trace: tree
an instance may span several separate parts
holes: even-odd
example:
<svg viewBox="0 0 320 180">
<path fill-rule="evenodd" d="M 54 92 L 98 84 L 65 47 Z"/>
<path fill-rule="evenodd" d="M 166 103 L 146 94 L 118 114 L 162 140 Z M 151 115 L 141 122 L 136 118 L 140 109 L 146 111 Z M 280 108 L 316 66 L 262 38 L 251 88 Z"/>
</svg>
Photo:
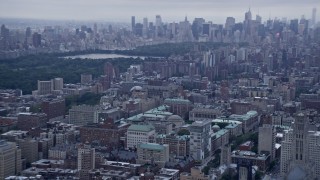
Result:
<svg viewBox="0 0 320 180">
<path fill-rule="evenodd" d="M 256 171 L 255 178 L 255 180 L 261 180 L 262 178 L 263 173 L 260 171 Z"/>
<path fill-rule="evenodd" d="M 202 170 L 202 172 L 206 175 L 210 174 L 209 173 L 210 167 L 209 166 L 205 166 Z"/>
<path fill-rule="evenodd" d="M 176 133 L 180 136 L 186 135 L 190 135 L 190 132 L 186 129 L 182 129 L 178 131 L 180 132 Z"/>
</svg>

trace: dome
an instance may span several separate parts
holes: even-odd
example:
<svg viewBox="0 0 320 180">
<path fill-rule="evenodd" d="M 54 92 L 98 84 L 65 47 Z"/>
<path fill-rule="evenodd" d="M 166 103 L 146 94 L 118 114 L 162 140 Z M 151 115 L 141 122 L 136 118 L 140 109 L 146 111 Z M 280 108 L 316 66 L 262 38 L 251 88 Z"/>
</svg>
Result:
<svg viewBox="0 0 320 180">
<path fill-rule="evenodd" d="M 170 118 L 169 116 L 167 120 L 170 121 L 183 121 L 183 119 L 178 115 L 171 115 Z"/>
<path fill-rule="evenodd" d="M 135 86 L 133 87 L 132 87 L 130 91 L 141 91 L 142 89 L 142 87 L 140 86 Z"/>
<path fill-rule="evenodd" d="M 216 123 L 213 127 L 212 125 L 212 129 L 215 130 L 220 130 L 220 128 Z"/>
</svg>

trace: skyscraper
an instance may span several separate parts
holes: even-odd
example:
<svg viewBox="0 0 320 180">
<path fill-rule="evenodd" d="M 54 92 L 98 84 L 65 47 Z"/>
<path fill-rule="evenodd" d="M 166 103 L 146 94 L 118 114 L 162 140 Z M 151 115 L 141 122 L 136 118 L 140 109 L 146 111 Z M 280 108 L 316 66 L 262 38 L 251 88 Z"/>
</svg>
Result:
<svg viewBox="0 0 320 180">
<path fill-rule="evenodd" d="M 42 46 L 41 45 L 41 34 L 40 34 L 36 32 L 32 35 L 33 42 L 33 46 L 36 47 Z"/>
<path fill-rule="evenodd" d="M 28 26 L 26 29 L 26 38 L 31 37 L 31 32 L 32 34 L 31 30 L 30 26 L 29 28 Z"/>
<path fill-rule="evenodd" d="M 194 38 L 198 40 L 199 36 L 202 32 L 202 24 L 206 22 L 205 21 L 203 18 L 195 18 L 192 24 L 192 31 Z"/>
<path fill-rule="evenodd" d="M 132 16 L 131 18 L 131 22 L 132 32 L 135 32 L 135 16 Z"/>
<path fill-rule="evenodd" d="M 316 24 L 316 13 L 317 9 L 315 8 L 313 8 L 312 13 L 312 17 L 311 22 L 312 20 L 312 26 L 315 26 Z"/>
<path fill-rule="evenodd" d="M 148 18 L 144 17 L 146 18 L 143 18 L 143 37 L 146 38 L 148 37 Z"/>
<path fill-rule="evenodd" d="M 93 28 L 94 34 L 97 34 L 98 30 L 97 28 L 97 24 L 95 23 L 94 22 L 94 27 Z"/>
<path fill-rule="evenodd" d="M 320 159 L 319 155 L 320 151 L 320 131 L 309 131 L 309 118 L 302 112 L 295 115 L 295 120 L 290 130 L 286 130 L 284 134 L 284 140 L 282 143 L 281 151 L 280 172 L 282 176 L 286 179 L 318 179 L 320 176 Z"/>
<path fill-rule="evenodd" d="M 252 19 L 252 15 L 250 9 L 249 10 L 249 11 L 245 13 L 244 27 L 245 33 L 246 36 L 250 36 L 252 32 L 251 33 Z"/>
<path fill-rule="evenodd" d="M 225 29 L 228 30 L 232 30 L 232 28 L 235 24 L 235 18 L 231 17 L 227 17 L 225 25 Z"/>
<path fill-rule="evenodd" d="M 160 15 L 156 15 L 155 28 L 155 37 L 158 37 L 162 35 L 162 20 Z"/>
</svg>

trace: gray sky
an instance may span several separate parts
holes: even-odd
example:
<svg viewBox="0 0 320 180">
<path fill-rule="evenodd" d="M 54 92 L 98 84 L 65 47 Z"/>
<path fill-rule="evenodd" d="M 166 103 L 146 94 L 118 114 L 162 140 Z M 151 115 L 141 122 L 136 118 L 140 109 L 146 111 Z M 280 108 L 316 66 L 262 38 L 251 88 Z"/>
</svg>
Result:
<svg viewBox="0 0 320 180">
<path fill-rule="evenodd" d="M 304 14 L 307 19 L 311 19 L 312 8 L 317 8 L 317 21 L 320 21 L 320 0 L 0 0 L 0 17 L 5 18 L 28 18 L 66 20 L 97 20 L 129 22 L 132 15 L 136 15 L 136 22 L 142 22 L 142 17 L 148 17 L 149 21 L 155 21 L 155 14 L 160 14 L 164 22 L 173 21 L 177 22 L 183 20 L 186 14 L 191 21 L 196 17 L 203 17 L 208 21 L 212 21 L 215 23 L 224 23 L 227 16 L 231 16 L 235 17 L 237 22 L 243 20 L 245 11 L 250 7 L 253 17 L 259 13 L 263 18 L 263 22 L 267 19 L 276 17 L 280 18 L 284 17 L 288 17 L 288 19 L 299 18 Z"/>
</svg>

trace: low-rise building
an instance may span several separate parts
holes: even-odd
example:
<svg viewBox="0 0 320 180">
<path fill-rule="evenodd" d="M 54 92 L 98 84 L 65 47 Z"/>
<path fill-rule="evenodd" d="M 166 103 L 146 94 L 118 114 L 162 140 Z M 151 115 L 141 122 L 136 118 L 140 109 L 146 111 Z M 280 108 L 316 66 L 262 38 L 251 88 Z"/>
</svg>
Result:
<svg viewBox="0 0 320 180">
<path fill-rule="evenodd" d="M 227 145 L 229 142 L 229 131 L 225 129 L 222 129 L 216 132 L 211 135 L 211 154 L 212 156 L 215 152 L 215 151 L 219 149 L 223 146 Z"/>
<path fill-rule="evenodd" d="M 200 106 L 202 107 L 197 107 L 193 109 L 189 112 L 189 120 L 191 121 L 206 120 L 210 120 L 214 119 L 223 115 L 223 111 L 222 108 L 218 107 L 206 106 Z"/>
<path fill-rule="evenodd" d="M 251 166 L 257 166 L 260 171 L 266 171 L 270 162 L 270 154 L 257 154 L 251 151 L 244 151 L 238 150 L 232 152 L 231 159 L 232 163 L 237 164 L 244 161 L 249 162 L 253 165 Z"/>
<path fill-rule="evenodd" d="M 127 133 L 127 148 L 135 148 L 137 147 L 139 143 L 145 143 L 152 142 L 155 137 L 155 129 L 153 126 L 149 125 L 132 125 L 128 128 Z"/>
<path fill-rule="evenodd" d="M 161 167 L 164 167 L 165 163 L 169 161 L 169 145 L 166 144 L 162 145 L 154 143 L 141 143 L 137 145 L 137 152 L 138 156 L 137 163 L 142 164 L 148 163 L 151 164 L 157 164 Z"/>
<path fill-rule="evenodd" d="M 188 135 L 181 136 L 173 135 L 158 135 L 156 138 L 156 143 L 161 144 L 168 144 L 169 146 L 169 151 L 170 155 L 181 156 L 188 156 L 189 154 L 189 150 L 190 136 Z"/>
<path fill-rule="evenodd" d="M 206 175 L 202 172 L 200 167 L 194 167 L 192 168 L 191 169 L 191 173 L 183 172 L 180 174 L 180 180 L 209 180 L 209 176 Z"/>
</svg>

